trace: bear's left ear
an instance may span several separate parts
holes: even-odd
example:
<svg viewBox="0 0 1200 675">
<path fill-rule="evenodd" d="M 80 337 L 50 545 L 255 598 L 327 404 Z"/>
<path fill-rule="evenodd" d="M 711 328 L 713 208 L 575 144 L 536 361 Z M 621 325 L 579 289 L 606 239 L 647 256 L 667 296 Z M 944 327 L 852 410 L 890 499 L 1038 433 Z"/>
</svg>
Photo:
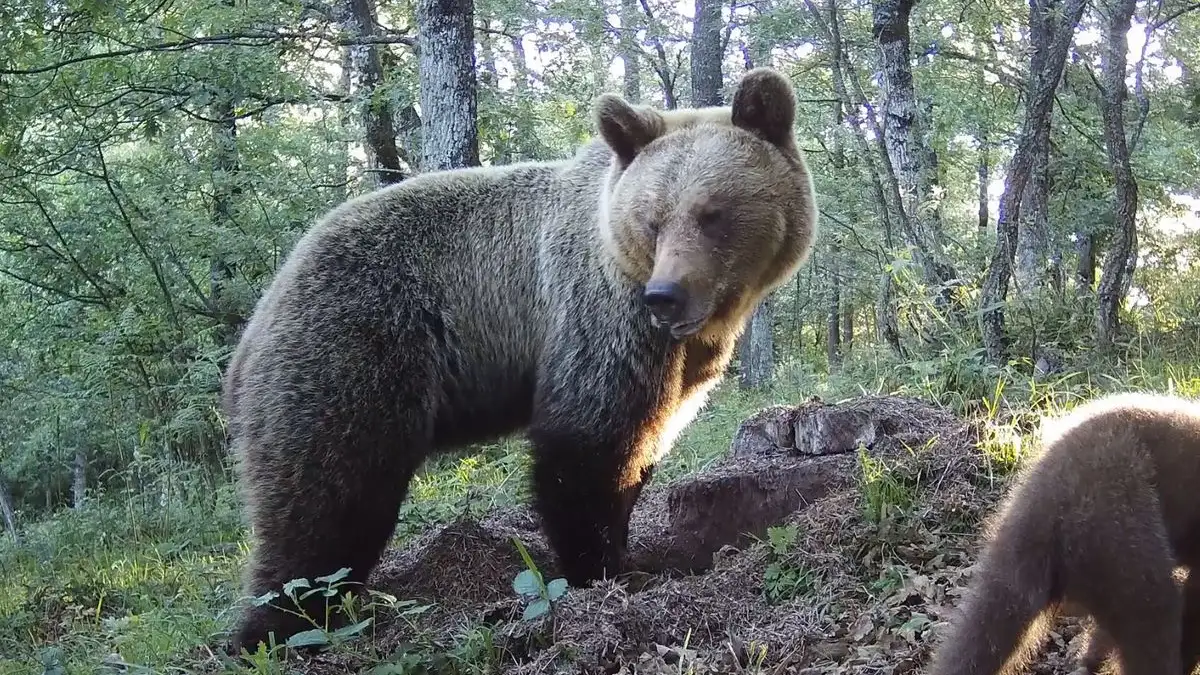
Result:
<svg viewBox="0 0 1200 675">
<path fill-rule="evenodd" d="M 751 132 L 776 145 L 782 145 L 791 142 L 796 109 L 795 93 L 791 83 L 781 74 L 771 68 L 759 67 L 747 72 L 742 79 L 732 100 L 732 120 L 734 125 Z"/>
<path fill-rule="evenodd" d="M 594 107 L 594 113 L 599 131 L 603 139 L 616 155 L 622 168 L 627 167 L 644 147 L 661 135 L 663 127 L 661 118 L 651 110 L 641 109 L 631 105 L 618 95 L 607 93 L 598 97 Z"/>
</svg>

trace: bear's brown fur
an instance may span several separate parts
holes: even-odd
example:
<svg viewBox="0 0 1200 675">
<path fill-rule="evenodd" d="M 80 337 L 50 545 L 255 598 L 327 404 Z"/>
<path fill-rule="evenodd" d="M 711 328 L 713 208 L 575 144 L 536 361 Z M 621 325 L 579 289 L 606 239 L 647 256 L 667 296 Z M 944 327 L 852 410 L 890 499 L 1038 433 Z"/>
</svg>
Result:
<svg viewBox="0 0 1200 675">
<path fill-rule="evenodd" d="M 433 172 L 348 201 L 328 214 L 301 239 L 259 301 L 225 374 L 224 403 L 254 539 L 244 590 L 254 595 L 349 566 L 351 581 L 365 582 L 392 532 L 413 471 L 432 453 L 526 429 L 532 446 L 534 503 L 565 578 L 576 587 L 620 571 L 632 507 L 657 462 L 696 413 L 728 364 L 736 338 L 759 299 L 793 275 L 812 247 L 817 217 L 810 175 L 793 136 L 796 101 L 790 82 L 771 69 L 759 68 L 745 74 L 730 107 L 661 112 L 605 94 L 594 105 L 600 135 L 568 160 Z M 265 606 L 246 609 L 231 643 L 251 649 L 272 630 L 279 642 L 307 624 L 277 609 Z"/>
<path fill-rule="evenodd" d="M 1081 660 L 1093 673 L 1112 649 L 1124 675 L 1185 673 L 1184 658 L 1196 660 L 1195 590 L 1188 587 L 1189 611 L 1184 615 L 1184 594 L 1173 575 L 1178 566 L 1193 568 L 1200 555 L 1200 403 L 1171 396 L 1148 394 L 1117 394 L 1086 403 L 1061 419 L 1046 419 L 1043 430 L 1044 452 L 1023 471 L 1007 500 L 988 525 L 989 538 L 962 609 L 933 658 L 930 675 L 985 675 L 1016 671 L 1032 657 L 1052 619 L 1059 613 L 1090 617 L 1096 626 L 1091 647 Z M 1187 620 L 1188 635 L 1180 627 Z"/>
</svg>

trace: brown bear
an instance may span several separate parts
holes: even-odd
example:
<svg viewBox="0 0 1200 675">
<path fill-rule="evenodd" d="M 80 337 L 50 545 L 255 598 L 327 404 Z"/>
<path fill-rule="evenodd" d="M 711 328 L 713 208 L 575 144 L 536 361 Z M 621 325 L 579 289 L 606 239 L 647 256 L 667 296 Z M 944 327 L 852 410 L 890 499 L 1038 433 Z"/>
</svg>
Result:
<svg viewBox="0 0 1200 675">
<path fill-rule="evenodd" d="M 1190 672 L 1200 653 L 1200 623 L 1197 586 L 1191 572 L 1200 555 L 1200 403 L 1162 394 L 1112 394 L 1083 405 L 1061 419 L 1045 419 L 1043 433 L 1044 452 L 1026 467 L 1002 507 L 988 524 L 989 537 L 961 613 L 936 651 L 929 672 L 933 675 L 987 675 L 1016 671 L 1032 657 L 1055 616 L 1062 614 L 1090 617 L 1095 627 L 1080 665 L 1094 673 L 1113 652 L 1124 675 L 1170 675 Z M 1174 577 L 1177 567 L 1188 567 L 1187 583 L 1182 584 Z"/>
<path fill-rule="evenodd" d="M 254 532 L 245 590 L 258 596 L 298 577 L 314 578 L 349 566 L 351 581 L 365 582 L 391 536 L 410 477 L 431 453 L 525 430 L 532 446 L 534 506 L 566 580 L 576 588 L 621 571 L 631 510 L 656 464 L 723 374 L 746 319 L 763 297 L 794 274 L 813 246 L 817 216 L 810 174 L 794 137 L 796 98 L 790 82 L 776 71 L 760 67 L 743 75 L 730 106 L 659 112 L 605 93 L 593 106 L 600 135 L 567 160 L 432 172 L 350 200 L 328 213 L 299 241 L 258 303 L 225 374 L 223 398 L 243 495 Z M 250 607 L 243 614 L 231 646 L 252 649 L 273 630 L 277 643 L 309 624 L 270 606 Z"/>
</svg>

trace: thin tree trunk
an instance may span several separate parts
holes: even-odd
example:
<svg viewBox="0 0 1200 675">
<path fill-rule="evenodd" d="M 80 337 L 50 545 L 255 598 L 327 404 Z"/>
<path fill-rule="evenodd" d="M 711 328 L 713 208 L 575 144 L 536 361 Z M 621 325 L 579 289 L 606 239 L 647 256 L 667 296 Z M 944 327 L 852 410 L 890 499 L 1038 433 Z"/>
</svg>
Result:
<svg viewBox="0 0 1200 675">
<path fill-rule="evenodd" d="M 86 493 L 87 481 L 86 477 L 87 457 L 84 449 L 80 447 L 75 450 L 72 472 L 72 503 L 74 510 L 82 509 L 86 500 Z"/>
<path fill-rule="evenodd" d="M 696 107 L 717 106 L 722 105 L 722 61 L 721 4 L 720 0 L 695 0 L 695 11 L 691 57 L 692 105 Z"/>
<path fill-rule="evenodd" d="M 236 202 L 241 194 L 238 174 L 240 169 L 237 141 L 237 127 L 233 100 L 224 93 L 213 108 L 212 139 L 214 150 L 213 183 L 214 203 L 212 217 L 214 227 L 219 231 L 237 231 L 233 216 Z M 234 265 L 228 262 L 223 250 L 215 250 L 209 261 L 209 293 L 206 303 L 211 316 L 218 321 L 216 337 L 224 345 L 232 347 L 243 319 L 225 299 L 225 290 L 235 273 Z"/>
<path fill-rule="evenodd" d="M 980 326 L 983 344 L 988 360 L 995 364 L 1002 364 L 1007 358 L 1004 309 L 1015 253 L 1020 203 L 1034 160 L 1034 150 L 1040 130 L 1049 126 L 1054 94 L 1061 77 L 1073 35 L 1073 28 L 1080 20 L 1087 0 L 1065 0 L 1061 21 L 1054 23 L 1055 31 L 1040 43 L 1032 45 L 1036 60 L 1040 60 L 1043 67 L 1030 73 L 1030 86 L 1021 133 L 1016 150 L 1008 168 L 998 216 L 996 244 L 980 293 Z M 1049 4 L 1058 0 L 1030 0 L 1030 26 L 1043 21 L 1055 10 Z"/>
<path fill-rule="evenodd" d="M 877 294 L 875 318 L 876 324 L 876 331 L 878 338 L 888 345 L 895 356 L 905 359 L 906 355 L 900 337 L 898 317 L 895 306 L 895 297 L 894 280 L 892 274 L 888 269 L 880 274 L 879 290 Z"/>
<path fill-rule="evenodd" d="M 1036 293 L 1046 280 L 1046 265 L 1049 255 L 1048 191 L 1049 125 L 1040 132 L 1032 150 L 1034 155 L 1029 176 L 1021 200 L 1015 272 L 1015 278 L 1019 293 L 1028 296 Z"/>
<path fill-rule="evenodd" d="M 1137 247 L 1136 226 L 1136 213 L 1139 197 L 1137 184 L 1132 172 L 1124 120 L 1123 105 L 1128 94 L 1125 79 L 1128 44 L 1127 36 L 1137 0 L 1110 0 L 1105 2 L 1108 18 L 1103 56 L 1100 99 L 1106 149 L 1110 170 L 1114 177 L 1114 212 L 1112 245 L 1104 262 L 1097 294 L 1095 323 L 1097 346 L 1103 350 L 1111 346 L 1119 330 L 1119 310 L 1124 296 L 1122 290 L 1128 288 L 1127 280 L 1132 274 Z"/>
<path fill-rule="evenodd" d="M 345 201 L 349 195 L 349 176 L 350 158 L 352 147 L 351 143 L 353 123 L 353 115 L 348 106 L 341 106 L 339 110 L 338 117 L 339 125 L 342 136 L 338 143 L 339 151 L 332 201 L 338 204 Z M 352 52 L 353 47 L 346 46 L 341 51 L 340 94 L 347 99 L 352 95 L 352 73 L 353 69 Z"/>
<path fill-rule="evenodd" d="M 641 50 L 637 38 L 637 34 L 640 18 L 637 0 L 621 0 L 621 29 L 620 42 L 621 56 L 624 66 L 624 95 L 627 100 L 636 103 L 641 103 Z"/>
<path fill-rule="evenodd" d="M 7 529 L 15 542 L 20 542 L 19 532 L 17 526 L 15 505 L 9 488 L 4 476 L 0 474 L 0 514 L 3 518 Z"/>
<path fill-rule="evenodd" d="M 418 25 L 420 102 L 423 120 L 422 132 L 423 138 L 422 171 L 430 171 L 479 165 L 477 122 L 477 98 L 473 0 L 416 0 L 416 20 Z"/>
<path fill-rule="evenodd" d="M 830 371 L 835 370 L 841 364 L 842 358 L 840 325 L 841 313 L 841 301 L 839 271 L 837 263 L 837 255 L 830 246 L 828 258 L 830 262 L 830 273 L 828 279 L 825 331 L 826 356 Z"/>
<path fill-rule="evenodd" d="M 1091 233 L 1076 230 L 1075 236 L 1076 268 L 1075 272 L 1076 294 L 1082 296 L 1086 296 L 1092 293 L 1095 282 L 1095 270 L 1097 262 L 1095 236 Z"/>
<path fill-rule="evenodd" d="M 853 346 L 855 325 L 855 313 L 852 304 L 845 298 L 842 299 L 842 344 L 844 354 L 849 354 Z"/>
<path fill-rule="evenodd" d="M 360 100 L 362 122 L 364 129 L 367 170 L 373 177 L 373 183 L 378 187 L 402 181 L 407 176 L 396 142 L 396 132 L 391 104 L 388 98 L 376 95 L 376 90 L 385 82 L 378 45 L 368 43 L 349 46 L 354 96 Z M 352 35 L 362 41 L 376 37 L 376 16 L 374 0 L 345 0 L 346 6 L 341 10 L 343 27 Z"/>
<path fill-rule="evenodd" d="M 989 198 L 990 146 L 986 129 L 981 128 L 978 133 L 977 180 L 978 184 L 977 235 L 980 241 L 986 240 L 990 220 L 989 215 Z"/>
<path fill-rule="evenodd" d="M 675 90 L 677 74 L 671 67 L 667 53 L 661 39 L 653 34 L 655 19 L 653 11 L 649 4 L 648 0 L 638 0 L 645 16 L 649 21 L 648 28 L 651 32 L 650 41 L 655 50 L 656 61 L 652 62 L 652 68 L 658 76 L 662 87 L 664 107 L 669 110 L 676 109 L 678 105 L 677 95 Z"/>
</svg>

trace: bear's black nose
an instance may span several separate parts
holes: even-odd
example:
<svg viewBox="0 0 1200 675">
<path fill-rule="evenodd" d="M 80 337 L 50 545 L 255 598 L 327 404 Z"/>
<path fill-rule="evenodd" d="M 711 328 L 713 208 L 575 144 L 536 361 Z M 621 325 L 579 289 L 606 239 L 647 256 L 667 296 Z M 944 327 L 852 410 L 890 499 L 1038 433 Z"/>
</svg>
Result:
<svg viewBox="0 0 1200 675">
<path fill-rule="evenodd" d="M 658 320 L 667 324 L 674 323 L 682 315 L 686 302 L 686 292 L 682 286 L 673 282 L 665 282 L 651 281 L 646 286 L 644 293 L 644 299 L 651 311 Z"/>
</svg>

